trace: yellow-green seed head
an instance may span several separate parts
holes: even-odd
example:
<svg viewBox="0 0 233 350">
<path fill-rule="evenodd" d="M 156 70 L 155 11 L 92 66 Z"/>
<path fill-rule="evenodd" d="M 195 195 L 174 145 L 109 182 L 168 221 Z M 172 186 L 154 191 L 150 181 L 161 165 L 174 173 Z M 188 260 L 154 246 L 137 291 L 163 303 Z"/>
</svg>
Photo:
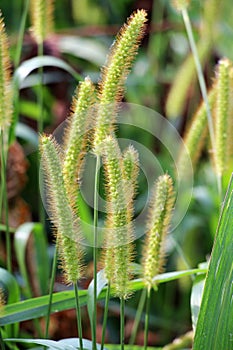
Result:
<svg viewBox="0 0 233 350">
<path fill-rule="evenodd" d="M 41 157 L 48 193 L 48 205 L 51 219 L 58 232 L 59 242 L 60 246 L 61 258 L 66 276 L 66 281 L 69 283 L 75 283 L 80 278 L 81 272 L 81 267 L 80 258 L 81 254 L 80 243 L 80 232 L 78 227 L 78 223 L 74 220 L 73 215 L 66 192 L 62 172 L 62 167 L 59 154 L 59 150 L 54 139 L 50 136 L 42 135 L 40 138 L 40 145 Z"/>
<path fill-rule="evenodd" d="M 42 43 L 53 31 L 54 23 L 54 0 L 31 0 L 30 3 L 30 12 L 32 28 L 31 28 L 33 35 L 35 39 L 38 44 Z"/>
<path fill-rule="evenodd" d="M 215 157 L 216 173 L 221 177 L 226 169 L 228 160 L 227 157 L 227 137 L 228 131 L 229 121 L 230 99 L 229 101 L 230 93 L 230 71 L 232 68 L 232 62 L 227 59 L 221 59 L 218 65 L 217 72 L 217 81 L 216 85 L 217 93 L 216 99 L 215 132 L 216 146 Z"/>
<path fill-rule="evenodd" d="M 150 289 L 154 286 L 153 277 L 162 272 L 164 264 L 164 248 L 165 240 L 170 222 L 173 207 L 174 203 L 174 193 L 172 180 L 169 175 L 161 175 L 155 183 L 154 192 L 151 197 L 150 208 L 148 216 L 147 228 L 146 237 L 145 243 L 143 251 L 143 258 L 142 262 L 143 268 L 143 276 L 144 282 L 147 288 Z"/>
<path fill-rule="evenodd" d="M 0 130 L 4 130 L 4 129 L 9 127 L 12 117 L 12 94 L 11 81 L 10 62 L 9 47 L 8 40 L 5 29 L 5 25 L 0 11 Z"/>
<path fill-rule="evenodd" d="M 77 211 L 77 203 L 78 189 L 80 184 L 83 168 L 85 154 L 87 150 L 87 144 L 89 131 L 92 119 L 92 115 L 94 98 L 94 87 L 89 77 L 87 77 L 79 86 L 76 91 L 73 101 L 71 110 L 71 114 L 68 121 L 68 126 L 65 133 L 64 142 L 64 151 L 63 174 L 65 186 L 70 203 L 75 212 Z"/>
<path fill-rule="evenodd" d="M 203 101 L 200 106 L 191 121 L 186 130 L 184 138 L 184 142 L 192 162 L 194 168 L 198 160 L 202 150 L 207 134 L 208 129 L 207 120 L 206 106 Z M 177 167 L 179 172 L 181 176 L 186 174 L 187 168 L 187 154 L 182 147 L 182 150 L 179 156 Z M 208 98 L 210 110 L 213 111 L 216 98 L 216 88 L 214 85 L 208 93 Z"/>
<path fill-rule="evenodd" d="M 132 185 L 133 195 L 135 192 L 137 184 L 137 180 L 139 172 L 139 155 L 137 150 L 131 145 L 124 151 L 123 156 L 123 175 L 126 181 L 131 182 Z"/>
<path fill-rule="evenodd" d="M 181 11 L 189 6 L 190 0 L 172 0 L 172 4 L 174 8 L 178 11 Z"/>
<path fill-rule="evenodd" d="M 101 154 L 102 149 L 101 144 L 105 137 L 113 132 L 113 125 L 115 120 L 116 108 L 116 102 L 120 101 L 122 97 L 125 81 L 137 53 L 140 41 L 144 33 L 146 20 L 146 12 L 143 10 L 139 10 L 132 14 L 127 22 L 120 31 L 111 49 L 106 65 L 103 69 L 102 76 L 99 86 L 99 106 L 95 129 L 94 142 L 94 153 Z"/>
<path fill-rule="evenodd" d="M 228 124 L 227 143 L 227 159 L 229 159 L 229 169 L 232 169 L 233 161 L 233 136 L 232 138 L 233 132 L 233 68 L 232 66 L 229 72 L 230 87 L 229 96 L 229 105 Z"/>
<path fill-rule="evenodd" d="M 130 279 L 130 264 L 132 260 L 132 255 L 133 247 L 131 242 L 133 229 L 132 224 L 132 205 L 126 205 L 129 198 L 127 194 L 127 183 L 123 177 L 122 157 L 117 142 L 113 137 L 109 136 L 103 143 L 104 147 L 104 165 L 107 181 L 107 188 L 106 186 L 108 203 L 107 212 L 107 222 L 106 226 L 108 230 L 108 236 L 106 239 L 105 266 L 106 275 L 110 282 L 116 296 L 126 298 L 130 293 L 128 284 Z"/>
</svg>

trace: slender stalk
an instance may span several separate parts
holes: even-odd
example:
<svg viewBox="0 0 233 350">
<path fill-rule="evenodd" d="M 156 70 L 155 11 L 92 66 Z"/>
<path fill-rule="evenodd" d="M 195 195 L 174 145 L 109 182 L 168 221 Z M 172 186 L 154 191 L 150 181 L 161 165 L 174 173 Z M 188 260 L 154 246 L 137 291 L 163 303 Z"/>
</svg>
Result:
<svg viewBox="0 0 233 350">
<path fill-rule="evenodd" d="M 105 299 L 104 317 L 103 320 L 102 337 L 101 342 L 101 350 L 105 349 L 104 348 L 104 345 L 106 329 L 107 323 L 108 312 L 110 296 L 111 287 L 109 282 L 107 289 L 107 291 Z"/>
<path fill-rule="evenodd" d="M 6 168 L 6 153 L 4 141 L 4 133 L 5 132 L 1 131 L 0 139 L 1 147 L 1 166 L 2 172 L 1 170 L 2 194 L 2 198 L 4 211 L 5 221 L 6 231 L 5 229 L 6 235 L 6 257 L 7 261 L 6 262 L 7 270 L 12 273 L 12 269 L 11 248 L 11 244 L 9 227 L 8 206 L 7 189 Z"/>
<path fill-rule="evenodd" d="M 145 322 L 144 339 L 144 350 L 148 349 L 147 348 L 148 340 L 149 324 L 149 313 L 150 307 L 151 293 L 151 289 L 147 289 L 147 296 L 146 307 Z"/>
<path fill-rule="evenodd" d="M 43 91 L 43 67 L 39 67 L 39 87 L 38 98 L 38 102 L 40 110 L 40 116 L 38 120 L 38 129 L 39 133 L 42 133 L 43 131 L 43 104 L 44 100 Z M 42 42 L 38 44 L 38 56 L 43 56 L 44 52 L 43 47 L 43 42 Z"/>
<path fill-rule="evenodd" d="M 194 59 L 198 77 L 201 93 L 205 104 L 207 116 L 208 125 L 212 149 L 213 153 L 216 149 L 215 144 L 214 130 L 212 117 L 209 103 L 208 99 L 207 90 L 203 74 L 202 69 L 197 50 L 196 44 L 194 38 L 191 24 L 189 16 L 186 8 L 182 8 L 182 15 L 185 26 L 187 33 L 191 49 Z M 219 193 L 221 193 L 221 182 L 218 178 L 217 180 Z"/>
<path fill-rule="evenodd" d="M 58 253 L 58 243 L 56 242 L 54 255 L 52 269 L 51 273 L 51 277 L 49 291 L 49 298 L 48 309 L 46 319 L 45 338 L 46 339 L 48 339 L 49 333 L 50 315 L 51 314 L 52 302 L 53 293 L 54 285 L 56 274 L 57 261 Z"/>
<path fill-rule="evenodd" d="M 92 336 L 92 350 L 96 350 L 96 335 L 97 313 L 97 256 L 98 248 L 97 250 L 98 238 L 98 204 L 99 182 L 99 174 L 100 160 L 100 156 L 97 156 L 96 159 L 95 183 L 94 190 L 94 242 L 93 253 L 94 275 L 94 305 L 93 320 L 92 325 L 93 323 Z"/>
<path fill-rule="evenodd" d="M 139 325 L 142 315 L 144 307 L 146 301 L 147 291 L 146 289 L 143 289 L 138 306 L 132 330 L 131 335 L 129 342 L 130 345 L 133 345 L 135 342 L 138 329 Z"/>
<path fill-rule="evenodd" d="M 79 337 L 79 348 L 82 350 L 83 350 L 82 332 L 81 314 L 81 310 L 79 300 L 78 287 L 77 283 L 78 282 L 74 283 L 75 296 L 76 304 L 76 309 L 77 325 Z"/>
<path fill-rule="evenodd" d="M 0 328 L 0 342 L 1 350 L 5 350 L 5 344 L 2 336 L 2 332 Z"/>
<path fill-rule="evenodd" d="M 25 32 L 27 13 L 28 15 L 29 4 L 30 0 L 26 0 L 21 18 L 21 20 L 17 42 L 16 52 L 14 62 L 15 67 L 16 69 L 19 65 L 21 54 L 22 50 L 24 33 Z"/>
<path fill-rule="evenodd" d="M 122 296 L 120 299 L 120 338 L 121 350 L 124 350 L 124 344 L 125 340 L 124 336 L 125 320 L 125 300 Z"/>
</svg>

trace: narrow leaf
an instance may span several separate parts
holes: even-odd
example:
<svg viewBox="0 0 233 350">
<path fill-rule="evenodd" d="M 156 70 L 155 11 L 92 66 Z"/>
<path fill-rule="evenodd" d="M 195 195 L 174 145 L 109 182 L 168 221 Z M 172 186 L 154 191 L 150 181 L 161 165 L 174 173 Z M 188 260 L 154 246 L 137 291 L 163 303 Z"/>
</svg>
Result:
<svg viewBox="0 0 233 350">
<path fill-rule="evenodd" d="M 92 280 L 88 288 L 87 293 L 87 304 L 89 319 L 92 326 L 93 319 L 94 305 L 94 280 Z M 105 274 L 104 270 L 100 270 L 97 274 L 97 299 L 98 297 L 108 282 L 105 276 Z"/>
<path fill-rule="evenodd" d="M 64 61 L 58 58 L 51 56 L 38 56 L 40 57 L 35 57 L 25 61 L 17 68 L 14 74 L 13 81 L 14 84 L 20 88 L 23 82 L 28 75 L 33 71 L 41 67 L 48 66 L 56 67 L 64 70 L 70 74 L 74 77 L 74 79 L 78 81 L 83 79 L 73 68 Z"/>
<path fill-rule="evenodd" d="M 233 305 L 232 301 L 233 289 L 233 264 L 232 260 L 233 244 L 233 227 L 232 223 L 233 211 L 233 178 L 232 176 L 223 206 L 210 261 L 209 269 L 206 280 L 203 295 L 202 302 L 198 319 L 193 350 L 206 350 L 233 349 Z"/>
<path fill-rule="evenodd" d="M 0 326 L 17 322 L 41 317 L 45 316 L 47 312 L 49 296 L 48 295 L 40 297 L 26 300 L 6 306 L 3 310 L 0 311 Z M 54 293 L 52 300 L 53 300 L 51 313 L 57 312 L 70 309 L 75 308 L 75 304 L 74 291 L 67 291 L 63 292 Z M 202 273 L 206 272 L 206 269 L 191 269 L 193 270 L 179 271 L 166 273 L 159 275 L 154 278 L 157 283 L 163 283 L 198 273 Z M 136 280 L 130 281 L 130 287 L 132 291 L 137 291 L 143 289 L 145 286 L 141 278 Z M 79 290 L 80 306 L 87 305 L 87 290 Z M 98 299 L 104 299 L 106 295 L 106 288 L 103 288 L 100 293 Z M 101 282 L 97 288 L 99 293 L 101 287 Z"/>
<path fill-rule="evenodd" d="M 25 294 L 27 297 L 31 297 L 31 289 L 29 280 L 28 271 L 26 265 L 26 250 L 30 236 L 31 238 L 31 234 L 34 239 L 34 245 L 36 260 L 36 270 L 39 283 L 42 294 L 45 294 L 47 290 L 47 282 L 49 278 L 49 273 L 48 268 L 43 270 L 43 266 L 49 266 L 48 256 L 47 251 L 47 245 L 46 240 L 44 236 L 43 227 L 40 223 L 26 223 L 20 226 L 16 231 L 14 239 L 14 244 L 16 255 L 20 270 L 22 276 L 25 282 Z"/>
</svg>

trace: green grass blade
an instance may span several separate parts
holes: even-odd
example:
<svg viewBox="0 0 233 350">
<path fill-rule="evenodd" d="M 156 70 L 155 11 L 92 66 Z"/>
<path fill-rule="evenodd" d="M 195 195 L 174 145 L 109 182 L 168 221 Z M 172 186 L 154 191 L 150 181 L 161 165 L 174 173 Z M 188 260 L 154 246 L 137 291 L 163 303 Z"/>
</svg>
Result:
<svg viewBox="0 0 233 350">
<path fill-rule="evenodd" d="M 93 325 L 93 315 L 95 306 L 94 303 L 94 280 L 92 280 L 88 288 L 87 295 L 87 306 L 89 318 L 91 325 L 92 327 Z M 97 297 L 98 298 L 102 290 L 103 290 L 107 283 L 107 280 L 105 276 L 104 270 L 100 270 L 97 274 Z"/>
<path fill-rule="evenodd" d="M 50 66 L 59 68 L 64 70 L 74 77 L 74 79 L 78 81 L 83 79 L 71 66 L 64 61 L 58 58 L 51 56 L 41 56 L 39 57 L 35 57 L 25 61 L 16 69 L 13 78 L 13 84 L 18 87 L 20 88 L 21 85 L 28 75 L 33 71 L 41 67 Z"/>
<path fill-rule="evenodd" d="M 125 345 L 125 350 L 144 350 L 144 348 L 145 347 L 141 346 Z M 121 345 L 114 345 L 110 344 L 112 345 L 106 345 L 107 349 L 110 350 L 121 350 Z M 162 348 L 160 347 L 147 347 L 147 350 L 162 350 Z"/>
<path fill-rule="evenodd" d="M 79 338 L 67 338 L 59 341 L 48 340 L 42 339 L 6 339 L 6 341 L 13 342 L 17 342 L 31 344 L 35 344 L 42 345 L 48 347 L 49 350 L 57 349 L 58 350 L 62 349 L 63 350 L 73 349 L 75 350 L 80 349 L 79 340 Z M 91 350 L 92 348 L 92 341 L 85 339 L 83 339 L 84 350 Z M 100 350 L 100 345 L 97 344 L 97 350 Z"/>
<path fill-rule="evenodd" d="M 0 326 L 37 318 L 42 317 L 47 315 L 49 295 L 33 298 L 9 305 L 0 310 Z M 74 291 L 64 291 L 66 292 L 53 293 L 53 301 L 51 313 L 59 312 L 60 311 L 75 308 L 75 302 Z M 79 291 L 80 301 L 81 306 L 86 304 L 86 291 Z"/>
<path fill-rule="evenodd" d="M 5 308 L 0 311 L 0 326 L 13 323 L 27 320 L 42 317 L 47 315 L 48 303 L 49 299 L 49 295 L 39 297 L 26 300 L 6 306 Z M 58 312 L 64 310 L 75 308 L 75 300 L 74 291 L 67 291 L 63 292 L 53 293 L 53 300 L 51 313 Z M 157 283 L 163 283 L 177 279 L 197 273 L 206 272 L 206 269 L 194 269 L 190 270 L 164 273 L 155 277 Z M 130 289 L 133 291 L 141 290 L 145 287 L 142 279 L 138 279 L 130 282 Z M 87 290 L 79 290 L 80 306 L 87 305 Z M 104 299 L 106 295 L 106 286 L 101 292 L 98 299 Z"/>
<path fill-rule="evenodd" d="M 32 295 L 26 263 L 26 251 L 30 237 L 33 238 L 34 249 L 31 256 L 35 256 L 35 269 L 39 283 L 40 291 L 41 294 L 46 294 L 48 289 L 49 272 L 48 265 L 49 267 L 49 262 L 47 250 L 47 243 L 44 234 L 43 230 L 43 226 L 39 223 L 34 223 L 30 222 L 22 225 L 17 229 L 14 238 L 14 244 L 16 255 L 20 270 L 22 276 L 25 282 L 25 287 L 24 292 L 27 297 L 31 297 Z M 45 265 L 48 268 L 44 268 Z"/>
<path fill-rule="evenodd" d="M 2 268 L 0 268 L 0 287 L 5 297 L 5 301 L 7 305 L 15 303 L 19 301 L 20 299 L 20 293 L 18 285 L 16 280 L 13 275 L 12 275 L 6 270 Z M 17 336 L 19 327 L 17 323 L 16 322 L 13 326 L 9 325 L 5 326 L 5 331 L 8 336 Z"/>
<path fill-rule="evenodd" d="M 224 349 L 233 350 L 233 305 L 232 301 L 233 289 L 233 262 L 232 258 L 233 248 L 233 227 L 232 223 L 233 213 L 233 178 L 232 176 L 224 203 L 219 223 L 216 236 L 204 289 L 202 302 L 198 319 L 194 342 L 193 350 L 215 350 Z"/>
</svg>

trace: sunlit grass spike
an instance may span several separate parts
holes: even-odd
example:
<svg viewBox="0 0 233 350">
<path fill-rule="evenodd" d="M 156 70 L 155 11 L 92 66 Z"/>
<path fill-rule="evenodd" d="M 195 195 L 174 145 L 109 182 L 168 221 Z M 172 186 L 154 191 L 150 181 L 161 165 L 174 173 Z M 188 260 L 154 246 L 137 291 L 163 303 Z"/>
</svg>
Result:
<svg viewBox="0 0 233 350">
<path fill-rule="evenodd" d="M 227 139 L 229 119 L 230 93 L 230 71 L 232 68 L 232 63 L 227 59 L 223 59 L 219 61 L 217 72 L 217 87 L 216 105 L 215 126 L 216 146 L 215 161 L 217 174 L 221 177 L 226 169 L 228 160 L 227 157 Z"/>
<path fill-rule="evenodd" d="M 162 272 L 164 265 L 164 247 L 166 235 L 167 235 L 174 203 L 174 195 L 173 184 L 172 180 L 169 175 L 166 174 L 159 177 L 155 184 L 154 191 L 151 197 L 149 213 L 148 214 L 146 238 L 144 247 L 143 252 L 143 258 L 142 262 L 143 268 L 143 277 L 145 284 L 149 290 L 154 286 L 153 277 Z"/>
<path fill-rule="evenodd" d="M 113 125 L 115 120 L 116 108 L 116 103 L 121 100 L 124 88 L 124 84 L 130 69 L 137 53 L 140 41 L 145 31 L 146 13 L 144 10 L 139 10 L 132 14 L 125 25 L 122 28 L 117 36 L 115 41 L 111 49 L 105 66 L 102 71 L 102 78 L 99 84 L 99 107 L 95 130 L 94 143 L 94 153 L 101 154 L 101 144 L 105 137 L 113 132 Z"/>
<path fill-rule="evenodd" d="M 12 100 L 11 77 L 10 62 L 9 47 L 7 35 L 5 29 L 5 25 L 0 11 L 0 130 L 3 130 L 9 126 L 11 122 L 12 116 Z"/>
<path fill-rule="evenodd" d="M 64 182 L 71 206 L 77 214 L 77 201 L 78 189 L 80 184 L 83 168 L 85 154 L 87 150 L 88 135 L 90 134 L 90 130 L 92 118 L 94 95 L 94 86 L 89 77 L 87 77 L 84 81 L 80 83 L 77 89 L 72 103 L 71 114 L 68 120 L 68 126 L 67 126 L 64 138 L 64 153 L 63 172 Z"/>
<path fill-rule="evenodd" d="M 62 266 L 64 270 L 67 283 L 75 283 L 80 278 L 82 269 L 80 258 L 82 254 L 80 247 L 80 234 L 78 224 L 74 219 L 65 188 L 62 172 L 62 167 L 60 159 L 58 147 L 54 139 L 50 136 L 41 135 L 40 140 L 40 147 L 42 163 L 45 177 L 48 187 L 48 202 L 50 217 L 54 225 L 57 229 L 60 254 L 62 262 Z"/>
<path fill-rule="evenodd" d="M 178 11 L 181 11 L 189 6 L 190 0 L 172 0 L 172 4 L 174 8 Z"/>
<path fill-rule="evenodd" d="M 54 0 L 30 0 L 30 9 L 31 23 L 32 27 L 31 29 L 34 36 L 38 44 L 42 43 L 47 37 L 47 36 L 53 32 L 54 22 L 54 17 L 53 19 L 54 11 Z"/>
<path fill-rule="evenodd" d="M 202 102 L 192 119 L 190 124 L 189 124 L 185 133 L 184 140 L 185 145 L 187 149 L 189 156 L 191 159 L 193 167 L 195 166 L 200 156 L 205 140 L 207 136 L 208 128 L 207 116 L 205 103 Z M 179 172 L 182 176 L 186 174 L 187 166 L 187 154 L 183 146 L 179 156 L 177 167 Z M 211 111 L 213 111 L 216 99 L 216 88 L 215 84 L 208 93 L 208 98 L 209 104 Z"/>
<path fill-rule="evenodd" d="M 123 178 L 122 159 L 119 147 L 116 140 L 110 136 L 106 138 L 104 145 L 104 165 L 108 186 L 106 187 L 108 204 L 107 211 L 108 216 L 107 221 L 107 228 L 109 231 L 107 239 L 107 243 L 105 265 L 107 276 L 110 279 L 111 287 L 114 291 L 116 296 L 122 298 L 126 298 L 130 293 L 128 285 L 130 278 L 130 264 L 132 260 L 132 252 L 133 248 L 131 243 L 132 237 L 132 216 L 131 205 L 127 204 L 128 199 L 126 183 Z M 110 260 L 110 253 L 112 253 L 112 260 Z"/>
</svg>

